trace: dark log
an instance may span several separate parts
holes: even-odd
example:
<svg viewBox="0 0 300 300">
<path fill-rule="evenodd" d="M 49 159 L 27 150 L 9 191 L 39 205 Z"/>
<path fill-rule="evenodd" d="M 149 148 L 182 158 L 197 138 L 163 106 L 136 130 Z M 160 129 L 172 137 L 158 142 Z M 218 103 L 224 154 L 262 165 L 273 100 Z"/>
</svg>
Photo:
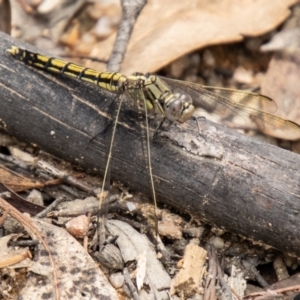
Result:
<svg viewBox="0 0 300 300">
<path fill-rule="evenodd" d="M 300 255 L 300 156 L 274 146 L 253 139 L 207 121 L 201 123 L 201 133 L 204 137 L 199 136 L 197 126 L 193 119 L 180 126 L 174 126 L 151 143 L 153 170 L 158 200 L 172 206 L 182 212 L 188 212 L 211 224 L 225 227 L 228 230 L 256 240 L 260 240 L 281 250 Z M 6 53 L 6 49 L 13 45 L 36 51 L 33 47 L 12 39 L 6 35 L 0 33 L 0 122 L 2 130 L 28 143 L 35 143 L 46 151 L 95 173 L 102 175 L 106 163 L 111 127 L 106 127 L 108 117 L 104 108 L 116 97 L 93 85 L 66 78 L 60 75 L 52 75 L 25 65 Z M 149 182 L 140 145 L 140 134 L 135 116 L 128 106 L 124 106 L 119 121 L 113 156 L 111 178 L 125 183 L 131 188 L 150 195 Z M 91 143 L 90 138 L 103 131 Z"/>
</svg>

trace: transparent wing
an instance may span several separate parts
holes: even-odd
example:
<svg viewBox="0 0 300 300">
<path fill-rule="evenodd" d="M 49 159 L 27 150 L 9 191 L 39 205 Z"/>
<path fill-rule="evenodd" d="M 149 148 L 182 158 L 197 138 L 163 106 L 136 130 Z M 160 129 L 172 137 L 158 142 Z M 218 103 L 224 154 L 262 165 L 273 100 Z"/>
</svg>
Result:
<svg viewBox="0 0 300 300">
<path fill-rule="evenodd" d="M 295 140 L 300 138 L 300 126 L 294 122 L 283 119 L 270 113 L 276 111 L 276 103 L 268 97 L 262 95 L 235 90 L 205 86 L 203 86 L 192 83 L 165 78 L 161 78 L 169 87 L 174 92 L 180 90 L 181 92 L 189 94 L 193 100 L 193 105 L 197 108 L 202 109 L 209 113 L 219 115 L 223 121 L 233 121 L 237 126 L 241 126 L 243 128 L 253 128 L 253 124 L 259 130 L 266 134 L 279 138 L 291 140 Z"/>
<path fill-rule="evenodd" d="M 272 99 L 266 96 L 259 94 L 243 91 L 223 88 L 219 88 L 208 86 L 202 86 L 202 89 L 206 90 L 220 96 L 230 100 L 230 102 L 235 104 L 235 103 L 239 104 L 256 109 L 266 112 L 272 113 L 276 112 L 277 108 L 277 106 L 276 102 Z"/>
</svg>

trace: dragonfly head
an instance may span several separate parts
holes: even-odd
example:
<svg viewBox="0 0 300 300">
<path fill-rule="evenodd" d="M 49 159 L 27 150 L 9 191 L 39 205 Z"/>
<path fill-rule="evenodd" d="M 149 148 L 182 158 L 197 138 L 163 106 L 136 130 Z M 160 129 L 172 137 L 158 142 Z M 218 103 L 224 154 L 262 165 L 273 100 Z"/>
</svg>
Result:
<svg viewBox="0 0 300 300">
<path fill-rule="evenodd" d="M 166 118 L 170 120 L 171 121 L 178 121 L 182 123 L 189 119 L 195 111 L 195 107 L 193 106 L 191 97 L 187 94 L 177 93 L 173 93 L 175 94 L 170 94 L 165 100 L 164 109 Z"/>
</svg>

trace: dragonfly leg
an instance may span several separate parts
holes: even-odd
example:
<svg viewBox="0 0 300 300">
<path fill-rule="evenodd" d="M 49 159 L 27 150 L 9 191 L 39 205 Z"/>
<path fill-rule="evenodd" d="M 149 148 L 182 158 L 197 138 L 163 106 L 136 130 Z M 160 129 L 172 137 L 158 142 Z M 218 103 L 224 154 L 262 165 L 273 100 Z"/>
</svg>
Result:
<svg viewBox="0 0 300 300">
<path fill-rule="evenodd" d="M 107 111 L 108 109 L 107 113 L 112 120 L 113 118 L 114 110 L 116 110 L 115 105 L 115 104 L 119 102 L 121 96 L 122 96 L 121 92 L 118 92 L 113 99 L 109 105 L 108 104 Z M 104 126 L 101 131 L 97 132 L 95 136 L 92 137 L 89 141 L 90 143 L 94 141 L 100 134 L 102 134 L 106 133 L 108 129 L 112 123 L 107 121 L 105 125 Z"/>
<path fill-rule="evenodd" d="M 157 126 L 153 135 L 153 140 L 154 140 L 156 139 L 158 134 L 161 129 L 163 124 L 166 120 L 166 118 L 163 118 L 160 122 L 158 126 Z"/>
</svg>

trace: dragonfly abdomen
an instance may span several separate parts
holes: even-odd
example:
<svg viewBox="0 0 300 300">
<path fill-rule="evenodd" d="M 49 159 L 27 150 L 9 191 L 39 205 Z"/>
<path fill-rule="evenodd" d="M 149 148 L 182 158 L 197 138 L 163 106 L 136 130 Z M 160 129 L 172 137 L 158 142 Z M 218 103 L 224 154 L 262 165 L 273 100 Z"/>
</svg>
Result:
<svg viewBox="0 0 300 300">
<path fill-rule="evenodd" d="M 66 75 L 66 76 L 75 78 L 95 84 L 111 92 L 118 92 L 119 90 L 127 79 L 126 76 L 119 73 L 103 72 L 98 72 L 92 69 L 83 67 L 73 63 L 69 62 L 56 58 L 43 55 L 13 46 L 7 51 L 13 56 L 27 64 L 56 73 L 60 73 Z"/>
</svg>

